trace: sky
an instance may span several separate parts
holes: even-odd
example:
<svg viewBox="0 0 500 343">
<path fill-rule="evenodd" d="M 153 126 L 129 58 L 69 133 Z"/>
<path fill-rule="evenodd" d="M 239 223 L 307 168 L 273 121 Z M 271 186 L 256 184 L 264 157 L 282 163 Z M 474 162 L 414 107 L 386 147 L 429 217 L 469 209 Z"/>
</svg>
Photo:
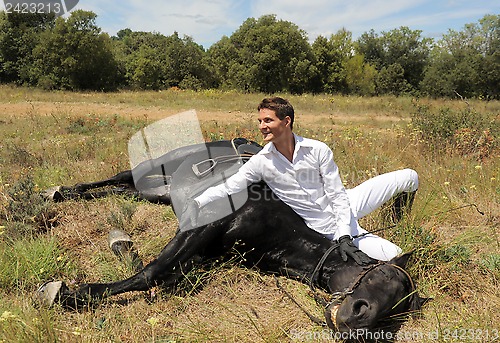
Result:
<svg viewBox="0 0 500 343">
<path fill-rule="evenodd" d="M 319 34 L 328 37 L 343 28 L 353 33 L 353 39 L 372 29 L 377 33 L 385 32 L 405 26 L 413 30 L 422 30 L 422 36 L 438 39 L 450 29 L 458 31 L 462 30 L 465 24 L 476 23 L 487 14 L 500 15 L 500 0 L 252 0 L 80 0 L 75 9 L 90 10 L 97 14 L 97 25 L 105 32 L 114 36 L 120 29 L 129 28 L 135 31 L 157 32 L 167 36 L 177 31 L 181 37 L 185 35 L 192 37 L 195 42 L 207 48 L 221 39 L 223 35 L 230 36 L 248 17 L 258 18 L 263 15 L 274 14 L 279 19 L 292 22 L 307 33 L 311 43 Z"/>
</svg>

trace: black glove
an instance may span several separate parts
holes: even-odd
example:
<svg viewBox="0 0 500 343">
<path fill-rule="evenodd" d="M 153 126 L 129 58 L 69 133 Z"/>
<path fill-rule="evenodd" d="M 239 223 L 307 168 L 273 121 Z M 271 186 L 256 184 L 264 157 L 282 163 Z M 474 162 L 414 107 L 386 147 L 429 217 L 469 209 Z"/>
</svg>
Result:
<svg viewBox="0 0 500 343">
<path fill-rule="evenodd" d="M 375 262 L 370 257 L 360 250 L 353 244 L 353 239 L 349 235 L 345 235 L 338 238 L 339 246 L 339 251 L 344 262 L 347 262 L 348 258 L 349 257 L 353 258 L 358 265 L 365 265 Z"/>
<path fill-rule="evenodd" d="M 199 204 L 193 199 L 189 198 L 187 200 L 180 217 L 179 222 L 179 228 L 181 231 L 185 231 L 196 228 L 197 226 L 199 211 L 200 211 Z"/>
</svg>

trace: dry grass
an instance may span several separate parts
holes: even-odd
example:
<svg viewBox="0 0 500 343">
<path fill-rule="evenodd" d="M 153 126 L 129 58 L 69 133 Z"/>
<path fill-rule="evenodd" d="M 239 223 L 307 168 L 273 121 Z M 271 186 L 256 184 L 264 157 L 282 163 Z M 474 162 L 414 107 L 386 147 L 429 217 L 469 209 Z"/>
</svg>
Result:
<svg viewBox="0 0 500 343">
<path fill-rule="evenodd" d="M 382 234 L 409 250 L 416 250 L 411 270 L 423 295 L 433 297 L 420 318 L 410 320 L 402 327 L 403 342 L 490 342 L 500 324 L 500 257 L 499 253 L 500 201 L 500 168 L 498 154 L 483 162 L 452 154 L 437 156 L 428 154 L 411 125 L 410 114 L 414 100 L 406 98 L 366 98 L 289 95 L 297 110 L 296 130 L 299 134 L 320 139 L 332 145 L 347 187 L 353 186 L 371 176 L 395 169 L 409 167 L 419 171 L 421 185 L 412 215 L 399 227 Z M 173 292 L 157 289 L 147 293 L 138 292 L 110 298 L 97 308 L 76 312 L 34 307 L 30 297 L 37 284 L 29 284 L 13 289 L 0 288 L 0 342 L 237 342 L 330 341 L 324 331 L 315 325 L 280 292 L 271 276 L 238 267 L 237 261 L 196 270 Z M 43 92 L 33 89 L 1 87 L 0 92 L 0 164 L 0 217 L 5 231 L 10 224 L 5 219 L 8 192 L 16 182 L 31 175 L 39 190 L 56 185 L 103 179 L 128 168 L 127 141 L 139 128 L 171 114 L 192 108 L 196 108 L 206 139 L 242 136 L 261 141 L 255 129 L 254 107 L 264 95 L 258 94 L 247 95 L 209 91 L 201 93 L 172 91 L 158 92 L 87 93 Z M 135 202 L 117 197 L 91 201 L 72 201 L 55 205 L 52 226 L 44 235 L 54 237 L 74 266 L 62 275 L 68 284 L 113 280 L 131 275 L 131 271 L 116 259 L 106 245 L 106 234 L 113 227 L 123 228 L 132 235 L 141 257 L 145 262 L 152 260 L 173 236 L 177 223 L 171 209 L 161 206 Z M 283 285 L 314 314 L 321 316 L 321 310 L 309 296 L 307 286 L 282 278 Z M 384 226 L 382 210 L 365 219 L 363 224 L 369 231 Z M 500 103 L 470 101 L 479 112 L 500 113 Z M 465 105 L 459 101 L 425 100 L 419 100 L 436 109 L 442 106 L 460 108 Z M 472 206 L 448 212 L 452 208 L 475 203 L 485 215 L 478 214 Z M 0 238 L 0 244 L 8 244 L 5 232 Z M 454 337 L 464 333 L 470 336 Z"/>
</svg>

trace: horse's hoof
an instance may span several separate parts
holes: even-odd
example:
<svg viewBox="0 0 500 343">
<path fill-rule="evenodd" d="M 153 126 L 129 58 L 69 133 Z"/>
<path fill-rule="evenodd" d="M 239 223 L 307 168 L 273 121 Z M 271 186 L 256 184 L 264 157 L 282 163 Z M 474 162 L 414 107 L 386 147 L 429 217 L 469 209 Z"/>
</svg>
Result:
<svg viewBox="0 0 500 343">
<path fill-rule="evenodd" d="M 131 246 L 133 242 L 130 236 L 122 230 L 116 229 L 111 231 L 110 231 L 108 235 L 108 243 L 110 248 L 114 251 L 113 246 L 114 248 L 115 244 L 121 242 L 126 243 Z"/>
<path fill-rule="evenodd" d="M 64 198 L 61 192 L 61 186 L 56 186 L 45 190 L 42 194 L 42 196 L 46 199 L 54 201 L 60 201 L 64 200 Z"/>
<path fill-rule="evenodd" d="M 110 248 L 118 257 L 131 265 L 135 271 L 139 271 L 143 269 L 143 264 L 139 257 L 137 252 L 133 247 L 133 242 L 128 234 L 121 230 L 116 229 L 111 231 L 108 235 L 108 243 Z"/>
<path fill-rule="evenodd" d="M 45 306 L 50 307 L 55 303 L 56 297 L 60 294 L 61 288 L 66 287 L 62 281 L 55 281 L 51 282 L 47 282 L 40 286 L 36 292 L 35 300 L 41 305 Z"/>
</svg>

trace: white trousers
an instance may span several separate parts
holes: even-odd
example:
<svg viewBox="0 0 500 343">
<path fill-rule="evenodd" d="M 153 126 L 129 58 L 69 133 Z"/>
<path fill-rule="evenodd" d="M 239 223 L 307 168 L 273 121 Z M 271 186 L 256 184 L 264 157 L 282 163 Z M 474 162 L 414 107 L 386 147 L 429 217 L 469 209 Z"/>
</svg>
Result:
<svg viewBox="0 0 500 343">
<path fill-rule="evenodd" d="M 366 181 L 354 188 L 346 190 L 350 202 L 353 227 L 350 235 L 354 236 L 368 232 L 359 225 L 358 220 L 377 209 L 396 195 L 403 192 L 415 192 L 418 188 L 418 174 L 413 169 L 404 169 L 376 176 Z M 402 253 L 402 249 L 393 243 L 374 234 L 370 234 L 354 239 L 354 244 L 361 250 L 371 257 L 378 260 L 388 261 Z M 330 235 L 329 238 L 334 239 L 340 238 Z"/>
</svg>

